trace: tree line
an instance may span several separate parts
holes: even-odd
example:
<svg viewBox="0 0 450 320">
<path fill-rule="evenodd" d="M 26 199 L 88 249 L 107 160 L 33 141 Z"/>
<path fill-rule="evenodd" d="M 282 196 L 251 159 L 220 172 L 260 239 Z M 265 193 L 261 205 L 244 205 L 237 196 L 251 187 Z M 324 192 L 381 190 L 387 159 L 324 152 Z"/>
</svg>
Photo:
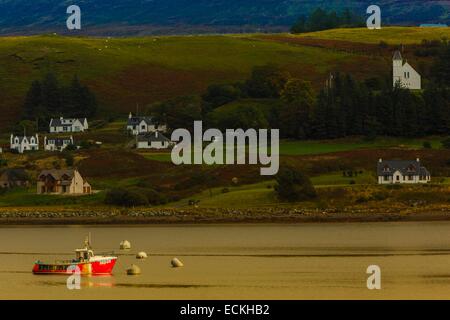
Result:
<svg viewBox="0 0 450 320">
<path fill-rule="evenodd" d="M 186 96 L 151 105 L 148 111 L 172 128 L 191 128 L 194 120 L 202 120 L 207 126 L 221 129 L 232 128 L 279 128 L 282 138 L 303 139 L 330 139 L 356 135 L 374 137 L 378 135 L 389 136 L 422 136 L 434 134 L 446 135 L 450 134 L 450 46 L 446 41 L 441 47 L 432 69 L 431 77 L 423 91 L 411 91 L 399 86 L 393 87 L 391 76 L 381 79 L 356 80 L 350 74 L 334 73 L 320 91 L 316 93 L 309 82 L 293 77 L 286 71 L 273 64 L 255 67 L 247 81 L 235 83 L 210 85 L 202 96 Z"/>
<path fill-rule="evenodd" d="M 50 73 L 44 76 L 42 80 L 36 80 L 32 82 L 26 95 L 22 110 L 22 120 L 33 123 L 38 130 L 48 130 L 49 122 L 51 118 L 56 118 L 61 116 L 65 117 L 74 118 L 91 117 L 95 115 L 97 111 L 97 104 L 95 96 L 87 86 L 81 84 L 77 76 L 74 76 L 70 83 L 67 85 L 60 84 L 54 73 Z"/>
<path fill-rule="evenodd" d="M 307 17 L 305 16 L 300 16 L 298 20 L 294 24 L 291 28 L 291 33 L 301 33 L 318 31 L 331 29 L 338 28 L 345 28 L 364 27 L 364 18 L 354 13 L 349 9 L 345 9 L 341 12 L 331 11 L 327 11 L 321 8 L 317 8 Z"/>
</svg>

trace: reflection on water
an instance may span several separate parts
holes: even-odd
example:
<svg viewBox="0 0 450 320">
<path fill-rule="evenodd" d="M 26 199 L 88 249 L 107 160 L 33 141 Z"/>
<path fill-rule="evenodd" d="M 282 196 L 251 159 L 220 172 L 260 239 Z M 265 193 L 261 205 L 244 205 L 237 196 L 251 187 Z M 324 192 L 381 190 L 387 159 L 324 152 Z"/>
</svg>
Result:
<svg viewBox="0 0 450 320">
<path fill-rule="evenodd" d="M 345 299 L 450 298 L 450 222 L 404 222 L 400 223 L 372 223 L 277 225 L 209 225 L 98 227 L 79 226 L 59 227 L 10 227 L 0 228 L 0 299 L 32 298 L 47 299 L 271 299 Z M 74 249 L 80 246 L 88 232 L 92 233 L 93 246 L 96 253 L 115 251 L 119 258 L 112 276 L 81 276 L 81 290 L 67 290 L 65 275 L 32 275 L 31 269 L 35 260 L 51 261 L 72 258 Z M 370 290 L 366 289 L 367 267 L 374 264 L 380 266 L 382 273 L 382 290 Z M 138 264 L 143 274 L 136 276 L 127 276 L 125 271 L 132 264 Z M 124 238 L 132 242 L 132 251 L 118 251 L 119 244 Z M 176 256 L 186 265 L 182 268 L 172 268 L 169 261 Z M 148 259 L 136 261 L 135 254 L 140 251 L 147 251 Z"/>
</svg>

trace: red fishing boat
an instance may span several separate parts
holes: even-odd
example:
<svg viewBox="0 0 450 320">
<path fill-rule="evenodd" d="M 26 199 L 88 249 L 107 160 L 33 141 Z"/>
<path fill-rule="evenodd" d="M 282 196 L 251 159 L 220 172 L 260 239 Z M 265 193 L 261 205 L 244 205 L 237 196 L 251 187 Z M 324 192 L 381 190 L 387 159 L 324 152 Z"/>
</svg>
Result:
<svg viewBox="0 0 450 320">
<path fill-rule="evenodd" d="M 45 263 L 39 260 L 35 262 L 32 272 L 35 274 L 65 274 L 72 273 L 79 270 L 80 274 L 87 275 L 107 275 L 111 274 L 117 259 L 117 257 L 112 255 L 96 255 L 95 256 L 90 244 L 89 237 L 86 237 L 83 249 L 75 249 L 75 259 L 55 261 L 55 263 Z"/>
</svg>

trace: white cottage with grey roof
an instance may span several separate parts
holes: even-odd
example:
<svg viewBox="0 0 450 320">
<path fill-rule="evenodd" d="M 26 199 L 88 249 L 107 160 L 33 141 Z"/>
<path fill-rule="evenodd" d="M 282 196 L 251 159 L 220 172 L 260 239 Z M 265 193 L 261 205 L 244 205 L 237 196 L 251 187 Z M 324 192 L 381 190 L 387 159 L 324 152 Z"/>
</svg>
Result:
<svg viewBox="0 0 450 320">
<path fill-rule="evenodd" d="M 426 168 L 422 166 L 419 157 L 415 160 L 386 160 L 380 159 L 377 166 L 378 184 L 394 184 L 398 183 L 403 184 L 408 184 L 427 183 L 431 181 L 431 174 Z"/>
<path fill-rule="evenodd" d="M 49 126 L 49 129 L 50 133 L 58 133 L 79 132 L 83 132 L 88 129 L 88 122 L 86 118 L 74 118 L 66 119 L 62 117 L 53 119 L 51 119 Z"/>
<path fill-rule="evenodd" d="M 15 150 L 19 153 L 23 153 L 26 151 L 32 151 L 39 150 L 39 138 L 37 134 L 33 136 L 23 136 L 15 135 L 11 134 L 10 139 L 10 148 L 11 150 Z"/>
<path fill-rule="evenodd" d="M 157 131 L 162 132 L 166 132 L 167 128 L 165 124 L 161 124 L 156 122 L 153 117 L 141 116 L 133 116 L 131 112 L 128 117 L 127 126 L 127 130 L 133 134 L 133 135 L 137 135 L 147 133 L 155 132 Z"/>
<path fill-rule="evenodd" d="M 157 131 L 155 132 L 147 133 L 143 134 L 139 134 L 137 137 L 137 148 L 140 149 L 166 149 L 173 145 L 173 142 L 161 133 Z"/>
</svg>

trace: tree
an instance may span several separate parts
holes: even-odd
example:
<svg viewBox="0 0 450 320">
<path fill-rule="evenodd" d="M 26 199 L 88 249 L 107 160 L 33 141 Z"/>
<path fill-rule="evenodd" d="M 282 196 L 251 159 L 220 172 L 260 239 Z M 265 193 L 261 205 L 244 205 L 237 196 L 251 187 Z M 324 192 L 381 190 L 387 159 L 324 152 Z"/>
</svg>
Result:
<svg viewBox="0 0 450 320">
<path fill-rule="evenodd" d="M 215 110 L 208 115 L 208 123 L 210 127 L 214 127 L 222 130 L 231 129 L 236 129 L 240 128 L 246 130 L 251 128 L 258 129 L 269 128 L 269 123 L 262 109 L 263 109 L 264 105 L 259 105 L 256 103 L 249 103 L 245 101 L 235 103 L 231 106 L 224 106 Z"/>
<path fill-rule="evenodd" d="M 279 98 L 282 90 L 283 90 L 290 77 L 289 73 L 281 70 L 279 67 L 273 64 L 267 64 L 269 65 L 255 67 L 252 72 L 250 79 L 246 83 L 245 87 L 249 96 L 253 98 Z"/>
<path fill-rule="evenodd" d="M 300 201 L 304 201 L 312 199 L 318 196 L 314 187 L 308 177 L 306 176 L 298 170 L 292 167 L 281 167 L 276 177 L 277 184 L 275 188 L 279 198 L 290 202 Z"/>
<path fill-rule="evenodd" d="M 239 88 L 234 85 L 226 84 L 213 84 L 208 87 L 206 93 L 201 98 L 207 103 L 207 107 L 208 111 L 236 100 L 240 97 L 241 93 Z"/>
<path fill-rule="evenodd" d="M 287 137 L 292 138 L 303 139 L 310 135 L 311 128 L 311 121 L 314 104 L 315 103 L 314 92 L 310 83 L 302 80 L 294 79 L 290 79 L 286 84 L 281 94 L 282 107 L 280 108 L 279 117 L 279 122 L 281 126 L 282 134 Z"/>
<path fill-rule="evenodd" d="M 290 31 L 295 34 L 307 32 L 307 18 L 303 15 L 299 17 L 299 18 L 291 28 Z"/>
<path fill-rule="evenodd" d="M 34 120 L 42 103 L 42 94 L 41 83 L 36 80 L 32 82 L 30 87 L 26 95 L 25 101 L 23 107 L 23 114 L 22 118 L 29 120 Z"/>
<path fill-rule="evenodd" d="M 174 129 L 181 128 L 192 129 L 195 120 L 202 120 L 202 101 L 200 97 L 194 96 L 182 96 L 165 101 L 151 106 L 149 110 L 157 119 L 159 121 L 167 124 L 169 128 Z"/>
<path fill-rule="evenodd" d="M 317 31 L 336 28 L 339 27 L 359 27 L 363 26 L 364 20 L 362 17 L 358 16 L 352 12 L 347 7 L 340 15 L 335 11 L 331 11 L 329 12 L 320 8 L 318 8 L 311 12 L 308 18 L 301 16 L 300 17 L 291 28 L 291 33 L 297 33 Z"/>
<path fill-rule="evenodd" d="M 49 113 L 53 115 L 62 115 L 62 111 L 61 96 L 60 88 L 57 79 L 53 73 L 48 73 L 44 78 L 41 85 L 42 91 L 42 105 L 44 109 Z"/>
<path fill-rule="evenodd" d="M 432 67 L 432 71 L 433 77 L 436 83 L 440 86 L 444 86 L 448 87 L 450 84 L 450 42 L 444 41 L 442 47 L 439 51 L 438 59 L 435 62 Z"/>
<path fill-rule="evenodd" d="M 67 117 L 90 117 L 94 116 L 97 110 L 97 105 L 95 96 L 88 87 L 81 84 L 76 76 L 72 80 L 68 86 L 63 86 L 59 85 L 58 81 L 54 74 L 49 73 L 40 81 L 36 80 L 32 82 L 26 95 L 23 107 L 22 119 L 36 121 L 39 130 L 47 130 L 50 118 L 62 116 Z"/>
<path fill-rule="evenodd" d="M 133 190 L 129 190 L 121 188 L 116 188 L 111 190 L 106 193 L 104 202 L 109 205 L 122 206 L 126 207 L 143 206 L 148 205 L 148 200 L 146 196 L 140 192 Z"/>
</svg>

